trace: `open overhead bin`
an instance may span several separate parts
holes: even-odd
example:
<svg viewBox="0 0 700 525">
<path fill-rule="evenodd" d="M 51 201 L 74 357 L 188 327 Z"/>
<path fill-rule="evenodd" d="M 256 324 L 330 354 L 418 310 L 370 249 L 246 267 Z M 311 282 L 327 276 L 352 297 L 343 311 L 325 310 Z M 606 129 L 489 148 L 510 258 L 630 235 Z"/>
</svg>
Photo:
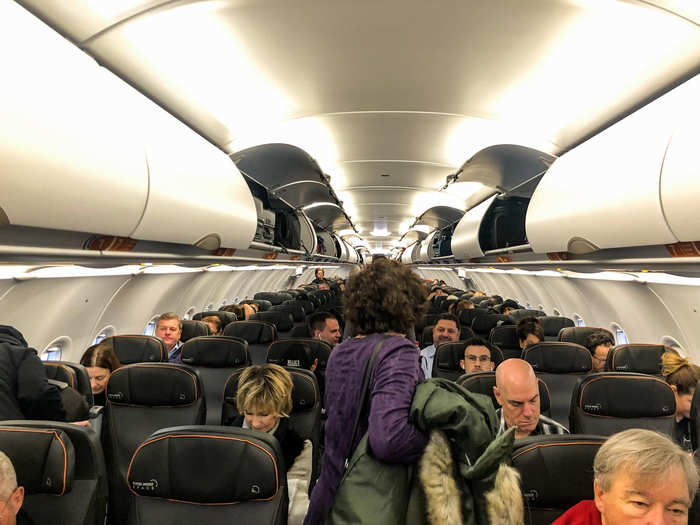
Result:
<svg viewBox="0 0 700 525">
<path fill-rule="evenodd" d="M 531 247 L 535 252 L 560 252 L 585 253 L 600 249 L 676 243 L 683 240 L 694 241 L 700 239 L 700 225 L 696 215 L 698 182 L 697 161 L 697 117 L 687 120 L 687 112 L 697 112 L 697 102 L 700 98 L 700 79 L 695 77 L 561 156 L 546 173 L 534 193 L 527 213 L 526 228 Z"/>
<path fill-rule="evenodd" d="M 459 209 L 448 206 L 435 206 L 425 211 L 416 221 L 416 225 L 426 225 L 433 229 L 441 229 L 451 225 L 459 221 L 464 215 L 464 210 Z"/>
</svg>

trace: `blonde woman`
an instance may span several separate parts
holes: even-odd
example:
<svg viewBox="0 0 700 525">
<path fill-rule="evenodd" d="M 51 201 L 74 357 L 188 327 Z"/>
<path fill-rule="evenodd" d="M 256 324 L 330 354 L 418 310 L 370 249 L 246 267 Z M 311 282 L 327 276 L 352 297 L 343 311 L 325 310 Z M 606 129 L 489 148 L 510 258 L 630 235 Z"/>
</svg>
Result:
<svg viewBox="0 0 700 525">
<path fill-rule="evenodd" d="M 675 438 L 682 448 L 692 452 L 692 447 L 690 433 L 690 415 L 691 403 L 696 386 L 700 378 L 700 367 L 691 363 L 688 359 L 682 357 L 674 352 L 665 352 L 662 356 L 662 374 L 671 387 L 674 393 L 676 404 L 675 420 L 676 424 L 675 431 Z"/>
</svg>

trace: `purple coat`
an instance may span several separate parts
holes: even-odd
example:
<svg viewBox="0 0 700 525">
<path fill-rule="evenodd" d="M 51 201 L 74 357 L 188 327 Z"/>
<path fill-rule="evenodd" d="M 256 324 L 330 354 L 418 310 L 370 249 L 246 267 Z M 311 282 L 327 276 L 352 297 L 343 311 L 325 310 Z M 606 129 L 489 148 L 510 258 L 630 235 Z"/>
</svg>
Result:
<svg viewBox="0 0 700 525">
<path fill-rule="evenodd" d="M 418 460 L 427 442 L 427 436 L 407 421 L 416 385 L 422 378 L 418 357 L 418 348 L 404 337 L 393 336 L 386 339 L 377 356 L 373 381 L 370 387 L 370 412 L 368 417 L 361 417 L 359 421 L 358 437 L 368 432 L 369 445 L 375 459 L 389 463 L 412 463 Z M 354 338 L 344 342 L 333 350 L 326 371 L 325 405 L 328 416 L 325 427 L 325 447 L 320 476 L 311 496 L 308 512 L 304 521 L 305 525 L 324 524 L 326 516 L 332 505 L 337 488 L 344 473 L 344 461 L 351 447 L 351 434 L 361 389 L 364 369 L 375 344 L 381 336 L 375 334 L 364 338 Z"/>
</svg>

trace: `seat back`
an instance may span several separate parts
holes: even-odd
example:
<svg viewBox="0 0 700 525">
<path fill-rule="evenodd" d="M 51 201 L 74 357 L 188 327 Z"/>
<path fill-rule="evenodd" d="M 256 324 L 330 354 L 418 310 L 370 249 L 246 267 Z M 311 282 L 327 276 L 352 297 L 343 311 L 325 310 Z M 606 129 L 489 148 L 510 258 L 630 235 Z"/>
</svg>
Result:
<svg viewBox="0 0 700 525">
<path fill-rule="evenodd" d="M 476 317 L 486 315 L 488 314 L 488 310 L 480 308 L 475 308 L 473 309 L 461 310 L 459 318 L 460 324 L 471 327 L 473 321 Z"/>
<path fill-rule="evenodd" d="M 521 319 L 528 317 L 534 317 L 538 318 L 545 317 L 547 314 L 543 311 L 535 309 L 527 309 L 524 308 L 520 309 L 511 310 L 508 315 L 510 315 L 516 325 Z"/>
<path fill-rule="evenodd" d="M 691 433 L 692 450 L 698 450 L 700 447 L 700 388 L 696 388 L 691 401 L 691 411 L 690 415 Z"/>
<path fill-rule="evenodd" d="M 223 402 L 223 394 L 226 381 L 232 372 L 236 369 L 250 365 L 246 341 L 235 337 L 219 336 L 210 336 L 190 339 L 182 347 L 181 362 L 197 370 L 200 380 L 206 407 L 206 424 L 213 425 L 220 425 Z"/>
<path fill-rule="evenodd" d="M 296 304 L 290 304 L 290 302 L 285 301 L 286 304 L 274 305 L 269 311 L 276 311 L 285 312 L 291 314 L 294 323 L 303 323 L 305 320 L 305 312 L 304 308 L 300 305 Z"/>
<path fill-rule="evenodd" d="M 614 347 L 608 353 L 605 365 L 605 371 L 630 372 L 643 373 L 653 375 L 661 375 L 662 367 L 661 357 L 666 352 L 677 354 L 676 350 L 670 347 L 659 344 L 626 344 Z"/>
<path fill-rule="evenodd" d="M 156 337 L 141 335 L 118 335 L 105 338 L 102 342 L 112 347 L 119 361 L 123 365 L 144 362 L 160 362 L 167 361 L 168 355 L 162 340 Z"/>
<path fill-rule="evenodd" d="M 317 370 L 325 371 L 332 349 L 331 345 L 322 340 L 309 338 L 304 339 L 298 338 L 292 339 L 281 339 L 271 343 L 268 349 L 267 362 L 277 364 L 284 367 L 289 367 L 309 369 L 315 360 L 318 359 Z"/>
<path fill-rule="evenodd" d="M 213 525 L 235 523 L 252 523 L 264 525 L 281 525 L 287 523 L 287 489 L 283 456 L 276 439 L 268 434 L 244 429 L 203 426 L 199 427 L 185 427 L 163 429 L 154 433 L 139 446 L 131 459 L 127 475 L 128 490 L 133 494 L 130 512 L 133 523 L 205 523 Z"/>
<path fill-rule="evenodd" d="M 569 423 L 569 410 L 572 393 L 577 382 L 580 378 L 591 372 L 592 366 L 592 360 L 590 352 L 584 347 L 575 344 L 556 342 L 543 342 L 527 346 L 524 350 L 522 358 L 531 364 L 537 376 L 544 380 L 548 387 L 551 395 L 551 408 L 552 418 L 567 428 Z"/>
<path fill-rule="evenodd" d="M 464 357 L 464 352 L 466 348 L 465 341 L 452 342 L 444 343 L 437 346 L 434 361 L 433 359 L 432 377 L 439 377 L 454 380 L 464 374 L 464 370 L 460 367 L 460 362 Z M 489 344 L 486 344 L 490 351 L 492 360 L 495 368 L 503 361 L 503 356 L 499 348 Z"/>
<path fill-rule="evenodd" d="M 35 431 L 42 435 L 47 432 L 64 433 L 72 444 L 75 455 L 75 465 L 72 476 L 72 491 L 56 499 L 55 495 L 45 496 L 41 491 L 25 496 L 25 509 L 37 524 L 59 522 L 56 503 L 64 497 L 68 497 L 61 504 L 65 507 L 85 514 L 86 518 L 83 522 L 75 514 L 71 520 L 63 519 L 61 523 L 88 523 L 92 525 L 104 525 L 108 492 L 108 486 L 105 462 L 101 444 L 96 433 L 85 427 L 62 422 L 31 420 L 18 420 L 14 421 L 3 421 L 0 425 L 0 449 L 9 454 L 5 446 L 8 440 L 26 444 L 21 453 L 28 453 L 32 455 L 32 461 L 41 461 L 40 457 L 35 455 L 43 451 L 31 448 L 36 444 L 25 439 L 38 439 L 34 437 Z M 11 458 L 17 471 L 19 484 L 23 485 L 17 463 Z M 52 458 L 45 458 L 47 471 L 51 471 Z M 46 452 L 52 451 L 52 444 Z M 51 487 L 55 486 L 52 481 Z"/>
<path fill-rule="evenodd" d="M 630 428 L 644 428 L 665 433 L 670 436 L 674 436 L 675 414 L 676 408 L 674 394 L 668 383 L 659 378 L 644 374 L 617 372 L 603 372 L 588 375 L 577 384 L 572 397 L 570 419 L 572 433 L 598 434 L 605 437 Z"/>
<path fill-rule="evenodd" d="M 24 487 L 26 493 L 23 508 L 31 520 L 38 524 L 60 523 L 67 524 L 95 524 L 98 497 L 96 480 L 83 480 L 79 482 L 75 480 L 76 456 L 74 447 L 69 437 L 63 430 L 52 428 L 45 429 L 13 426 L 0 426 L 0 448 L 12 461 L 17 477 L 18 484 Z"/>
<path fill-rule="evenodd" d="M 116 370 L 111 374 L 107 387 L 105 414 L 106 427 L 103 437 L 105 454 L 110 475 L 110 523 L 125 523 L 128 506 L 128 494 L 125 483 L 128 464 L 137 446 L 157 429 L 179 425 L 200 424 L 204 422 L 205 408 L 198 375 L 187 366 L 167 363 L 144 363 L 125 366 Z"/>
<path fill-rule="evenodd" d="M 312 313 L 315 309 L 313 304 L 311 301 L 304 299 L 296 298 L 291 300 L 285 301 L 282 305 L 300 306 L 303 309 L 304 315 L 308 315 Z"/>
<path fill-rule="evenodd" d="M 235 314 L 231 312 L 223 311 L 206 311 L 200 312 L 194 314 L 192 318 L 193 320 L 200 321 L 205 317 L 212 316 L 218 317 L 221 323 L 221 327 L 222 331 L 230 322 L 233 322 L 238 320 Z"/>
<path fill-rule="evenodd" d="M 542 326 L 545 337 L 545 341 L 557 341 L 561 330 L 565 328 L 575 327 L 575 324 L 573 320 L 569 318 L 561 316 L 547 316 L 543 317 L 539 317 L 538 320 Z"/>
<path fill-rule="evenodd" d="M 194 320 L 182 320 L 182 330 L 180 340 L 183 344 L 192 338 L 210 335 L 211 332 L 209 327 L 210 326 L 203 322 Z"/>
<path fill-rule="evenodd" d="M 48 378 L 64 382 L 84 396 L 89 406 L 93 406 L 93 397 L 89 374 L 83 365 L 76 363 L 65 361 L 42 361 Z"/>
<path fill-rule="evenodd" d="M 259 311 L 266 311 L 270 309 L 272 305 L 271 301 L 260 299 L 247 299 L 239 302 L 239 304 L 254 304 L 258 306 Z"/>
<path fill-rule="evenodd" d="M 254 295 L 254 299 L 257 299 L 269 301 L 273 306 L 282 304 L 285 301 L 292 299 L 292 297 L 290 294 L 281 292 L 259 292 Z"/>
<path fill-rule="evenodd" d="M 608 330 L 602 328 L 590 327 L 571 327 L 567 328 L 563 328 L 560 332 L 558 338 L 559 342 L 568 342 L 578 344 L 585 347 L 587 339 L 593 332 L 604 330 L 609 334 L 612 341 L 615 341 L 613 334 Z"/>
<path fill-rule="evenodd" d="M 262 321 L 238 321 L 228 324 L 222 335 L 244 339 L 248 344 L 248 350 L 250 358 L 252 364 L 261 364 L 266 361 L 267 351 L 269 344 L 277 339 L 277 331 L 274 324 Z"/>
<path fill-rule="evenodd" d="M 494 327 L 504 325 L 510 325 L 514 324 L 513 320 L 509 315 L 495 314 L 486 314 L 475 317 L 472 322 L 471 327 L 475 334 L 487 340 L 490 332 Z"/>
<path fill-rule="evenodd" d="M 478 372 L 470 374 L 466 374 L 459 377 L 456 382 L 471 392 L 477 393 L 488 396 L 491 400 L 495 409 L 501 408 L 496 399 L 493 389 L 496 385 L 495 375 L 495 371 L 488 371 L 486 372 Z M 538 385 L 540 401 L 540 413 L 551 418 L 550 394 L 546 384 L 543 380 L 538 378 Z"/>
<path fill-rule="evenodd" d="M 255 320 L 262 321 L 274 324 L 277 330 L 278 336 L 279 338 L 283 338 L 289 335 L 294 326 L 294 321 L 292 316 L 289 312 L 283 311 L 271 311 L 259 312 L 250 317 L 250 320 Z"/>
<path fill-rule="evenodd" d="M 525 523 L 529 525 L 548 525 L 568 509 L 580 501 L 593 499 L 593 459 L 606 438 L 590 435 L 544 435 L 520 439 L 515 442 L 512 455 L 512 465 L 520 473 L 522 494 L 525 507 Z"/>
<path fill-rule="evenodd" d="M 504 326 L 497 326 L 492 329 L 488 339 L 490 343 L 498 346 L 501 350 L 505 359 L 514 358 L 520 358 L 523 353 L 518 340 L 515 325 L 506 325 Z"/>
<path fill-rule="evenodd" d="M 311 336 L 308 329 L 308 327 L 306 323 L 297 325 L 293 328 L 289 335 L 290 338 L 310 338 Z"/>
</svg>

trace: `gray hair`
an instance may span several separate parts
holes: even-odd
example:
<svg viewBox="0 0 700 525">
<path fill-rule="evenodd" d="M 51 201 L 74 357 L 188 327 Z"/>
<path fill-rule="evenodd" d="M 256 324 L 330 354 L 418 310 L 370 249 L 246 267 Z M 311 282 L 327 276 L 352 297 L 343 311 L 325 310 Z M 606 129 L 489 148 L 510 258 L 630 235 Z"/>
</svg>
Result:
<svg viewBox="0 0 700 525">
<path fill-rule="evenodd" d="M 0 451 L 0 498 L 5 499 L 16 489 L 17 483 L 16 474 L 12 462 L 6 454 Z"/>
<path fill-rule="evenodd" d="M 601 446 L 594 459 L 594 477 L 597 484 L 603 491 L 608 491 L 615 474 L 624 468 L 637 476 L 654 478 L 663 475 L 675 467 L 683 471 L 687 483 L 688 493 L 691 503 L 697 490 L 700 476 L 691 455 L 682 449 L 667 436 L 653 431 L 641 429 L 629 429 L 613 435 Z"/>
</svg>

